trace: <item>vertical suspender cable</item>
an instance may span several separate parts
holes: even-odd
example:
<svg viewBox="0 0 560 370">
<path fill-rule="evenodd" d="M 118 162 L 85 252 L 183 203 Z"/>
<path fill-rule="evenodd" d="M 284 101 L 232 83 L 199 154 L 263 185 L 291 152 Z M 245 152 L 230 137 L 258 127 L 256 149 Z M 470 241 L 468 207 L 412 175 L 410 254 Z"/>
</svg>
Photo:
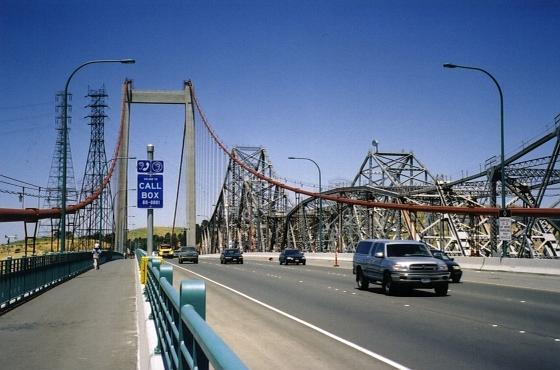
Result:
<svg viewBox="0 0 560 370">
<path fill-rule="evenodd" d="M 180 158 L 181 158 L 180 162 L 178 178 L 177 183 L 176 195 L 173 220 L 170 244 L 172 244 L 173 240 L 174 231 L 176 222 L 177 210 L 179 195 L 181 181 L 181 177 L 183 165 L 183 159 L 184 149 L 186 137 L 186 127 L 184 124 L 183 129 L 183 136 L 181 154 Z"/>
</svg>

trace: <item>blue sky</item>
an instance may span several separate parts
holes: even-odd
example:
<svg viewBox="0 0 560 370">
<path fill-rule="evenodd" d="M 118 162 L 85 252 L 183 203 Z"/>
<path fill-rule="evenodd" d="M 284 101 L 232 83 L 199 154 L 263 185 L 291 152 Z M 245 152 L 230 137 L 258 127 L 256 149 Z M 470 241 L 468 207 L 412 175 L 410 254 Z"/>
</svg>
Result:
<svg viewBox="0 0 560 370">
<path fill-rule="evenodd" d="M 474 71 L 442 69 L 445 62 L 482 67 L 492 73 L 503 87 L 505 104 L 506 153 L 515 151 L 522 143 L 540 135 L 560 111 L 560 1 L 166 1 L 24 1 L 0 0 L 0 141 L 3 151 L 0 161 L 0 174 L 46 186 L 56 137 L 54 126 L 54 95 L 62 89 L 70 71 L 87 60 L 107 58 L 136 58 L 136 65 L 97 65 L 86 68 L 73 78 L 70 89 L 74 96 L 71 142 L 77 181 L 82 178 L 89 137 L 85 96 L 88 87 L 97 88 L 104 84 L 110 96 L 106 132 L 107 154 L 111 156 L 119 119 L 120 91 L 123 78 L 131 78 L 139 89 L 181 89 L 183 80 L 192 79 L 204 111 L 219 135 L 230 148 L 236 145 L 265 146 L 278 175 L 315 184 L 316 174 L 310 163 L 287 161 L 288 156 L 307 156 L 319 162 L 325 183 L 354 177 L 374 138 L 379 141 L 379 151 L 412 152 L 434 173 L 457 179 L 463 173 L 474 173 L 486 159 L 499 153 L 499 98 L 491 79 Z M 132 111 L 131 155 L 143 157 L 147 143 L 156 145 L 156 157 L 166 160 L 166 170 L 179 160 L 180 109 L 144 107 Z M 0 193 L 0 207 L 22 207 L 15 195 Z M 0 234 L 23 234 L 22 223 L 0 224 Z M 156 212 L 156 224 L 170 224 L 171 207 Z M 135 227 L 143 226 L 145 217 L 141 211 L 133 210 Z M 166 184 L 172 184 L 174 173 L 166 173 Z"/>
</svg>

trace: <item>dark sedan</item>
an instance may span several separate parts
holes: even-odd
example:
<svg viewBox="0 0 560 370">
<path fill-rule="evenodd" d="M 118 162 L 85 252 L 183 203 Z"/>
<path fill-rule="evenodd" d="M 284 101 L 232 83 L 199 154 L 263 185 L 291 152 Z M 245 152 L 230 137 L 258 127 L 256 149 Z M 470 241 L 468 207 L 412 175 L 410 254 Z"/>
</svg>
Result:
<svg viewBox="0 0 560 370">
<path fill-rule="evenodd" d="M 242 252 L 237 248 L 229 248 L 224 250 L 223 250 L 220 256 L 220 263 L 222 264 L 226 264 L 230 262 L 235 262 L 239 264 L 243 264 L 243 259 Z"/>
<path fill-rule="evenodd" d="M 180 264 L 184 261 L 190 261 L 196 264 L 198 263 L 198 253 L 195 247 L 193 246 L 182 246 L 179 250 L 175 252 L 175 257 L 176 255 Z"/>
<path fill-rule="evenodd" d="M 306 266 L 306 259 L 304 255 L 300 250 L 296 249 L 285 249 L 280 253 L 279 260 L 280 265 L 284 264 L 288 265 L 290 263 L 294 263 L 299 265 L 301 263 Z"/>
<path fill-rule="evenodd" d="M 456 262 L 443 251 L 435 249 L 431 249 L 430 251 L 434 257 L 441 260 L 445 262 L 447 266 L 450 273 L 450 279 L 455 283 L 459 283 L 462 276 L 462 270 L 459 264 Z"/>
</svg>

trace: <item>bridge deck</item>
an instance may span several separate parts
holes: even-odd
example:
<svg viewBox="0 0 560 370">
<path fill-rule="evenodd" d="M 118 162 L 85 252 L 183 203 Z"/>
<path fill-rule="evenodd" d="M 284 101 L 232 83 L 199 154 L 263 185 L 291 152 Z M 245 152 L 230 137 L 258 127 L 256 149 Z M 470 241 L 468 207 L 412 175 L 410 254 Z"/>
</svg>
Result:
<svg viewBox="0 0 560 370">
<path fill-rule="evenodd" d="M 100 270 L 90 270 L 83 274 L 56 287 L 0 317 L 0 357 L 5 365 L 11 369 L 104 369 L 135 369 L 137 365 L 137 333 L 134 271 L 136 267 L 135 259 L 113 261 L 102 265 Z"/>
</svg>

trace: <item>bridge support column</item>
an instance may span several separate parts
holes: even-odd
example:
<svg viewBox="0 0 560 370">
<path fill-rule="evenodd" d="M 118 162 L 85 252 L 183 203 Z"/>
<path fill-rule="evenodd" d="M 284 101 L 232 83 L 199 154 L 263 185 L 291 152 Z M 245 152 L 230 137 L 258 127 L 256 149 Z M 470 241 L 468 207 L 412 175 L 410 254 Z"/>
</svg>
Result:
<svg viewBox="0 0 560 370">
<path fill-rule="evenodd" d="M 192 97 L 192 85 L 190 81 L 186 81 L 182 91 L 138 90 L 132 89 L 130 81 L 127 81 L 126 97 L 128 104 L 125 108 L 124 116 L 126 117 L 126 130 L 123 131 L 123 141 L 120 152 L 119 157 L 123 158 L 128 157 L 128 136 L 129 104 L 167 104 L 184 105 L 185 109 L 185 129 L 186 137 L 183 146 L 183 162 L 185 165 L 184 177 L 184 182 L 186 189 L 186 214 L 187 244 L 192 245 L 196 245 L 196 203 L 195 180 L 195 140 L 194 109 Z M 121 248 L 125 244 L 122 235 L 125 228 L 127 218 L 126 201 L 126 190 L 128 185 L 126 160 L 122 160 L 126 164 L 119 169 L 119 196 L 117 200 L 118 208 L 117 228 L 119 244 Z M 124 204 L 123 208 L 120 207 Z"/>
</svg>

